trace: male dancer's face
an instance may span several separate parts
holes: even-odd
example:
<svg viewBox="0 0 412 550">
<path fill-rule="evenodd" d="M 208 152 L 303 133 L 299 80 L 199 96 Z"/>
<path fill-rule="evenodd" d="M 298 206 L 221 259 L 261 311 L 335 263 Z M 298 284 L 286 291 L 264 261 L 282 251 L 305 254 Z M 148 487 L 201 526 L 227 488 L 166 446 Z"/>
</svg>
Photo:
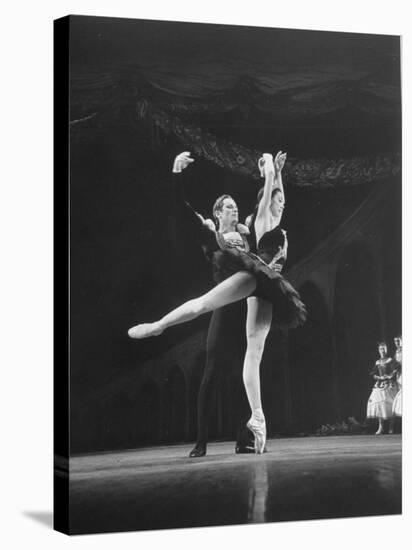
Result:
<svg viewBox="0 0 412 550">
<path fill-rule="evenodd" d="M 220 230 L 222 231 L 230 229 L 232 230 L 235 229 L 238 222 L 238 209 L 237 205 L 233 199 L 228 197 L 224 199 L 221 210 L 216 213 L 220 223 Z"/>
</svg>

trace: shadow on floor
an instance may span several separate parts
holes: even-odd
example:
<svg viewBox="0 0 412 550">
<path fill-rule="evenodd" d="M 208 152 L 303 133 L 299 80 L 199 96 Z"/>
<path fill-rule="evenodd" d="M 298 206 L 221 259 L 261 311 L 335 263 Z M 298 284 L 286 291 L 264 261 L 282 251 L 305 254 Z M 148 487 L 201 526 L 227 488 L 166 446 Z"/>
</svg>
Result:
<svg viewBox="0 0 412 550">
<path fill-rule="evenodd" d="M 50 529 L 53 529 L 53 513 L 50 511 L 24 511 L 23 514 L 27 517 L 46 527 Z"/>
</svg>

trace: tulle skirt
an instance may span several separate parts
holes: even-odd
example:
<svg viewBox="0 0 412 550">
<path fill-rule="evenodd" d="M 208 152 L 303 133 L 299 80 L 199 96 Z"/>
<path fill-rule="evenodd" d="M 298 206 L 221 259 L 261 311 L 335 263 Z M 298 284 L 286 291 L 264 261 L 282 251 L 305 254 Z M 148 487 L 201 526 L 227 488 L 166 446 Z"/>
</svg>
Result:
<svg viewBox="0 0 412 550">
<path fill-rule="evenodd" d="M 378 418 L 387 419 L 393 417 L 393 410 L 394 402 L 397 392 L 397 388 L 389 386 L 385 388 L 374 387 L 369 398 L 367 408 L 367 418 Z"/>
<path fill-rule="evenodd" d="M 214 279 L 218 284 L 238 271 L 247 271 L 254 275 L 257 285 L 255 291 L 250 295 L 265 299 L 273 304 L 273 323 L 280 328 L 294 328 L 302 324 L 306 320 L 307 314 L 305 305 L 302 302 L 298 293 L 293 287 L 280 273 L 263 262 L 253 253 L 247 252 L 234 248 L 227 248 L 216 252 L 213 257 Z"/>
<path fill-rule="evenodd" d="M 393 415 L 398 416 L 402 416 L 402 389 L 400 389 L 396 395 L 393 402 L 393 407 L 392 412 L 393 410 Z"/>
</svg>

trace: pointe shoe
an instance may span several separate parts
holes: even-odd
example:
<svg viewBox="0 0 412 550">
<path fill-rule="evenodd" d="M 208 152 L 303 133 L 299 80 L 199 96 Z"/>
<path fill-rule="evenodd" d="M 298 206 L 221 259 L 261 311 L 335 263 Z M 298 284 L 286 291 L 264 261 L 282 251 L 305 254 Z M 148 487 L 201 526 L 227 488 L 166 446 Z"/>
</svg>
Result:
<svg viewBox="0 0 412 550">
<path fill-rule="evenodd" d="M 137 325 L 133 327 L 128 330 L 128 337 L 135 339 L 142 339 L 159 335 L 164 331 L 159 327 L 159 323 L 155 322 L 156 323 L 146 323 Z"/>
<path fill-rule="evenodd" d="M 383 434 L 383 430 L 384 429 L 380 428 L 375 432 L 375 435 L 381 435 Z"/>
<path fill-rule="evenodd" d="M 261 420 L 262 421 L 256 420 L 251 418 L 247 423 L 247 426 L 254 436 L 255 440 L 255 454 L 261 454 L 264 452 L 266 440 L 266 426 L 265 419 Z"/>
<path fill-rule="evenodd" d="M 206 448 L 207 450 L 206 444 L 196 444 L 194 448 L 192 450 L 189 455 L 190 458 L 197 458 L 202 457 L 206 455 Z"/>
</svg>

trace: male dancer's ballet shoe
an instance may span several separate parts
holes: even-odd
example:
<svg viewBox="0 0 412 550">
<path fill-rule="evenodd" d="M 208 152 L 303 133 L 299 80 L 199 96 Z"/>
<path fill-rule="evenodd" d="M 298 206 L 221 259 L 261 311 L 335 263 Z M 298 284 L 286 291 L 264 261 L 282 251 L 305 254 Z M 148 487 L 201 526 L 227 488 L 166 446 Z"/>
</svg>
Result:
<svg viewBox="0 0 412 550">
<path fill-rule="evenodd" d="M 250 454 L 255 453 L 255 450 L 254 445 L 251 445 L 237 444 L 235 448 L 235 453 L 238 454 Z"/>
<path fill-rule="evenodd" d="M 235 453 L 238 454 L 255 454 L 255 449 L 254 445 L 236 445 L 235 449 Z M 265 445 L 262 453 L 268 453 L 267 448 Z"/>
<path fill-rule="evenodd" d="M 150 323 L 140 324 L 133 327 L 128 330 L 128 337 L 135 339 L 141 339 L 159 335 L 163 332 L 158 323 L 154 322 L 155 323 Z"/>
<path fill-rule="evenodd" d="M 196 444 L 196 445 L 192 450 L 189 455 L 190 458 L 198 458 L 202 457 L 206 455 L 206 451 L 207 449 L 206 445 L 198 444 Z"/>
<path fill-rule="evenodd" d="M 251 418 L 247 423 L 247 427 L 251 430 L 254 435 L 255 439 L 255 453 L 262 454 L 264 451 L 266 440 L 266 426 L 265 419 L 259 421 Z"/>
</svg>

